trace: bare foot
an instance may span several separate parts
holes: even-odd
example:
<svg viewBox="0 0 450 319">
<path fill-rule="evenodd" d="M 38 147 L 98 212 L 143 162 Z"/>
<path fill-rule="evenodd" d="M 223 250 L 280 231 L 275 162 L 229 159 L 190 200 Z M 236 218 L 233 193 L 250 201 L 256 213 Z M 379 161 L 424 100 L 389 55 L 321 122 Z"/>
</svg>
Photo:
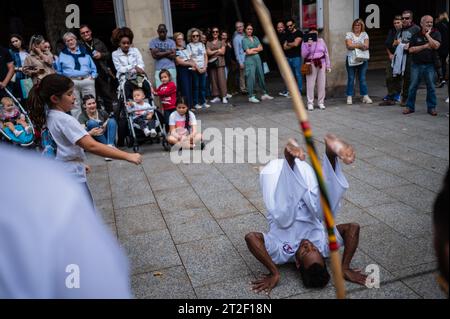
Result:
<svg viewBox="0 0 450 319">
<path fill-rule="evenodd" d="M 280 278 L 279 274 L 266 274 L 268 275 L 263 275 L 261 279 L 252 282 L 252 289 L 255 293 L 259 293 L 263 291 L 267 294 L 269 294 L 274 287 L 278 284 Z"/>
<path fill-rule="evenodd" d="M 287 145 L 285 149 L 285 157 L 291 167 L 292 168 L 293 168 L 295 163 L 295 159 L 297 158 L 303 161 L 306 159 L 306 154 L 305 152 L 294 139 L 289 139 Z"/>
<path fill-rule="evenodd" d="M 334 135 L 329 134 L 325 137 L 326 151 L 328 155 L 336 156 L 342 160 L 347 165 L 351 164 L 355 161 L 356 155 L 353 147 L 344 141 L 340 139 Z"/>
<path fill-rule="evenodd" d="M 349 269 L 345 269 L 343 270 L 344 276 L 344 278 L 348 281 L 362 285 L 366 285 L 367 278 L 368 276 L 364 274 L 362 274 L 361 270 Z"/>
</svg>

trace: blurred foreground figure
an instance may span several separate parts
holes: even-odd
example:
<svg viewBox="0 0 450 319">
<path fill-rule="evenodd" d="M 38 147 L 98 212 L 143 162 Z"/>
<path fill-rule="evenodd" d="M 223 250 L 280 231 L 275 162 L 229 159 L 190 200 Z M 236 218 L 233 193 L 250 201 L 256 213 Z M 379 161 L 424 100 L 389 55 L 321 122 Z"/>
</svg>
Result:
<svg viewBox="0 0 450 319">
<path fill-rule="evenodd" d="M 0 298 L 42 298 L 46 299 L 61 298 L 131 298 L 127 261 L 116 241 L 99 218 L 85 192 L 79 184 L 68 177 L 56 162 L 46 161 L 36 157 L 31 152 L 24 153 L 0 145 L 0 166 L 4 168 L 2 173 L 4 181 L 11 181 L 0 185 Z"/>
<path fill-rule="evenodd" d="M 434 206 L 433 220 L 434 228 L 434 245 L 438 260 L 440 275 L 441 276 L 440 281 L 441 286 L 447 295 L 449 294 L 449 286 L 448 288 L 449 280 L 449 216 L 450 176 L 450 172 L 448 170 L 443 187 L 436 200 Z"/>
</svg>

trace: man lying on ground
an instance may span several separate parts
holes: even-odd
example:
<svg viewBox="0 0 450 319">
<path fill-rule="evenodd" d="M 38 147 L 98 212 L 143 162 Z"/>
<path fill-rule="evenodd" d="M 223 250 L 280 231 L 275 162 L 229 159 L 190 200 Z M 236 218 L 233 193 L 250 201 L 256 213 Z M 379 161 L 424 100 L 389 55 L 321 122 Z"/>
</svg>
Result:
<svg viewBox="0 0 450 319">
<path fill-rule="evenodd" d="M 320 201 L 320 194 L 317 180 L 311 166 L 305 162 L 305 151 L 293 140 L 289 140 L 285 152 L 285 159 L 271 161 L 263 170 L 260 178 L 264 201 L 268 211 L 269 232 L 265 234 L 252 232 L 246 235 L 245 239 L 250 252 L 271 272 L 256 281 L 252 282 L 253 290 L 258 293 L 262 291 L 269 293 L 277 284 L 281 277 L 276 265 L 295 263 L 305 286 L 309 288 L 321 288 L 326 286 L 330 278 L 325 262 L 325 258 L 329 257 L 328 236 L 323 221 L 323 214 Z M 341 200 L 349 185 L 343 174 L 339 159 L 348 165 L 353 163 L 355 159 L 354 148 L 331 134 L 325 138 L 326 152 L 322 165 L 330 201 L 330 206 L 334 216 L 338 213 Z M 358 246 L 360 226 L 354 223 L 338 225 L 335 230 L 339 245 L 345 247 L 342 263 L 343 273 L 346 280 L 364 285 L 368 277 L 357 270 L 351 269 L 350 264 Z"/>
</svg>

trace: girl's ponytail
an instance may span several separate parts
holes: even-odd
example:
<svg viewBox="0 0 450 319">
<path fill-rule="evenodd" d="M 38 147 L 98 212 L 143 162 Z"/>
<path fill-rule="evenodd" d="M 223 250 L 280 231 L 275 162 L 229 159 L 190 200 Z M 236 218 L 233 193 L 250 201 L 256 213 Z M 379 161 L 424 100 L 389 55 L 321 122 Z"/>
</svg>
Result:
<svg viewBox="0 0 450 319">
<path fill-rule="evenodd" d="M 60 97 L 72 88 L 74 84 L 72 80 L 64 76 L 56 74 L 52 74 L 45 77 L 30 90 L 28 101 L 28 109 L 30 118 L 37 130 L 41 131 L 46 124 L 46 113 L 45 106 L 47 105 L 50 109 L 54 107 L 51 102 L 51 97 L 54 96 Z"/>
</svg>

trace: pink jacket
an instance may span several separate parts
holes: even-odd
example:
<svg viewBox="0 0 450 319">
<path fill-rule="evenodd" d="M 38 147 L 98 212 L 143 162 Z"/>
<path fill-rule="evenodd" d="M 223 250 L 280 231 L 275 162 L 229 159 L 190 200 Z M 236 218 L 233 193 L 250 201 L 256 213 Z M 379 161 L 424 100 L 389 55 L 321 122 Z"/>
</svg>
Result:
<svg viewBox="0 0 450 319">
<path fill-rule="evenodd" d="M 305 60 L 307 59 L 314 60 L 312 59 L 317 59 L 323 57 L 321 60 L 323 62 L 321 63 L 326 65 L 326 68 L 331 68 L 331 63 L 329 55 L 327 46 L 324 40 L 320 38 L 319 38 L 317 42 L 314 42 L 310 47 L 307 42 L 303 42 L 302 45 L 302 56 Z"/>
</svg>

